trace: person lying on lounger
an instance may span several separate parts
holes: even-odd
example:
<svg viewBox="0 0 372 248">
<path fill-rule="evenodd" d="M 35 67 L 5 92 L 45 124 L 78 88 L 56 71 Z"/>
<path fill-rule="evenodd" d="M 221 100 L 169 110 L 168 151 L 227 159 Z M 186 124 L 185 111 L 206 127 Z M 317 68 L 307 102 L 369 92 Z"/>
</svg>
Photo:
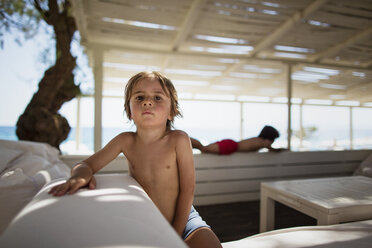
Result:
<svg viewBox="0 0 372 248">
<path fill-rule="evenodd" d="M 248 152 L 257 151 L 262 148 L 266 148 L 270 151 L 281 151 L 286 149 L 281 148 L 277 149 L 271 146 L 275 139 L 280 136 L 279 132 L 272 126 L 265 126 L 257 137 L 242 140 L 238 142 L 231 139 L 225 139 L 205 146 L 201 144 L 199 140 L 191 138 L 192 147 L 198 149 L 203 153 L 214 153 L 222 155 L 227 155 L 236 152 Z"/>
</svg>

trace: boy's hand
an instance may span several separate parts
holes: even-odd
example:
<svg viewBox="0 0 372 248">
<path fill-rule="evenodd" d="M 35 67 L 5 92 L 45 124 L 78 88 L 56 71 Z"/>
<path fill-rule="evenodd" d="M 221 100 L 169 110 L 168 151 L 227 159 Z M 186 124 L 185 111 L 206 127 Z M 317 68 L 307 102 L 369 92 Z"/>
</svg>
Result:
<svg viewBox="0 0 372 248">
<path fill-rule="evenodd" d="M 52 194 L 55 196 L 62 196 L 66 194 L 72 194 L 76 192 L 77 190 L 86 186 L 90 189 L 95 189 L 96 187 L 96 180 L 94 176 L 92 176 L 92 177 L 89 181 L 86 179 L 81 177 L 77 177 L 77 178 L 72 177 L 66 181 L 66 182 L 53 187 L 48 193 L 48 194 Z"/>
</svg>

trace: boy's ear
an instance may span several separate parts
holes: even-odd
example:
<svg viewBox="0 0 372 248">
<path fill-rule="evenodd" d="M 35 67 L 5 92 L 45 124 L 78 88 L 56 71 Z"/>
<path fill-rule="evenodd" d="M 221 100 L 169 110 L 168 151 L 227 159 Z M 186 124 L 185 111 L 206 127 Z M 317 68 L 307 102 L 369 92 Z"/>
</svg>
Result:
<svg viewBox="0 0 372 248">
<path fill-rule="evenodd" d="M 170 111 L 167 119 L 170 121 L 173 121 L 174 117 L 173 113 L 171 112 L 173 111 Z"/>
</svg>

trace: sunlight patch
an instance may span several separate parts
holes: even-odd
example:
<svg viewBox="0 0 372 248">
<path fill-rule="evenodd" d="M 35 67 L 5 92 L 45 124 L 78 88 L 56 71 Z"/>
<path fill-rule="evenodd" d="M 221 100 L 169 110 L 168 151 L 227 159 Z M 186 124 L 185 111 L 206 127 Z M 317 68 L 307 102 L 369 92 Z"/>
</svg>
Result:
<svg viewBox="0 0 372 248">
<path fill-rule="evenodd" d="M 338 101 L 334 104 L 336 105 L 351 106 L 360 106 L 360 102 L 358 101 L 346 100 L 342 100 L 344 101 Z"/>
<path fill-rule="evenodd" d="M 107 189 L 100 189 L 88 190 L 77 193 L 80 195 L 78 196 L 89 197 L 102 196 L 112 194 L 124 194 L 129 193 L 129 191 L 125 189 L 111 188 Z"/>
<path fill-rule="evenodd" d="M 306 100 L 305 101 L 306 104 L 323 105 L 331 105 L 333 101 L 332 100 L 322 99 L 308 99 Z"/>
<path fill-rule="evenodd" d="M 313 49 L 305 48 L 289 46 L 278 45 L 274 46 L 274 48 L 275 50 L 291 52 L 308 53 L 313 53 L 316 51 Z"/>
<path fill-rule="evenodd" d="M 314 67 L 310 67 L 306 66 L 308 67 L 303 67 L 304 72 L 305 71 L 319 73 L 325 74 L 330 76 L 334 76 L 339 74 L 340 72 L 339 70 L 333 69 L 324 68 Z"/>
<path fill-rule="evenodd" d="M 26 216 L 29 214 L 34 211 L 40 210 L 40 209 L 48 206 L 52 204 L 57 202 L 58 200 L 57 196 L 49 199 L 42 200 L 30 205 L 21 212 L 22 213 L 18 215 L 16 219 L 23 218 L 21 217 Z"/>
<path fill-rule="evenodd" d="M 249 42 L 247 40 L 239 39 L 224 37 L 213 36 L 205 35 L 195 35 L 193 36 L 197 39 L 209 41 L 220 43 L 240 44 L 248 44 Z"/>
<path fill-rule="evenodd" d="M 140 27 L 154 29 L 170 30 L 174 30 L 176 29 L 174 26 L 164 25 L 152 23 L 137 21 L 126 20 L 117 18 L 104 17 L 103 16 L 102 21 L 107 22 L 119 24 L 123 24 Z"/>
<path fill-rule="evenodd" d="M 252 96 L 239 96 L 238 99 L 238 101 L 242 101 L 255 102 L 268 102 L 270 101 L 270 97 Z"/>
<path fill-rule="evenodd" d="M 191 75 L 196 75 L 200 76 L 211 77 L 220 76 L 221 74 L 221 72 L 219 71 L 206 71 L 196 70 L 178 69 L 165 69 L 165 73 L 174 74 Z"/>
<path fill-rule="evenodd" d="M 302 54 L 289 53 L 281 52 L 276 52 L 275 51 L 274 56 L 281 57 L 289 58 L 300 59 L 306 59 L 307 57 L 306 55 Z"/>
<path fill-rule="evenodd" d="M 105 195 L 97 197 L 96 200 L 102 202 L 120 202 L 125 201 L 123 202 L 131 201 L 142 202 L 144 201 L 141 197 L 132 195 L 125 195 L 120 194 L 116 195 Z"/>
<path fill-rule="evenodd" d="M 326 83 L 320 83 L 319 86 L 323 88 L 338 90 L 346 90 L 347 88 L 347 86 L 345 85 L 330 84 Z"/>
<path fill-rule="evenodd" d="M 322 22 L 313 20 L 308 20 L 308 24 L 316 26 L 325 27 L 330 27 L 331 25 L 327 23 Z"/>
<path fill-rule="evenodd" d="M 173 80 L 171 81 L 175 84 L 173 85 L 186 86 L 205 86 L 209 85 L 209 82 L 207 81 L 200 81 L 184 80 Z"/>
</svg>

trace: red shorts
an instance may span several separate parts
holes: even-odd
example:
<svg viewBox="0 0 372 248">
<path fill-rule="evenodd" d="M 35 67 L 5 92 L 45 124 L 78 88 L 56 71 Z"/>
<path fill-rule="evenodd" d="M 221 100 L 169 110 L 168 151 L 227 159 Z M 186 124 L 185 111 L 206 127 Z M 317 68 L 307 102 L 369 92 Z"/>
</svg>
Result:
<svg viewBox="0 0 372 248">
<path fill-rule="evenodd" d="M 233 140 L 229 139 L 225 139 L 217 142 L 219 149 L 219 154 L 222 155 L 227 155 L 236 152 L 238 149 L 238 143 Z"/>
</svg>

